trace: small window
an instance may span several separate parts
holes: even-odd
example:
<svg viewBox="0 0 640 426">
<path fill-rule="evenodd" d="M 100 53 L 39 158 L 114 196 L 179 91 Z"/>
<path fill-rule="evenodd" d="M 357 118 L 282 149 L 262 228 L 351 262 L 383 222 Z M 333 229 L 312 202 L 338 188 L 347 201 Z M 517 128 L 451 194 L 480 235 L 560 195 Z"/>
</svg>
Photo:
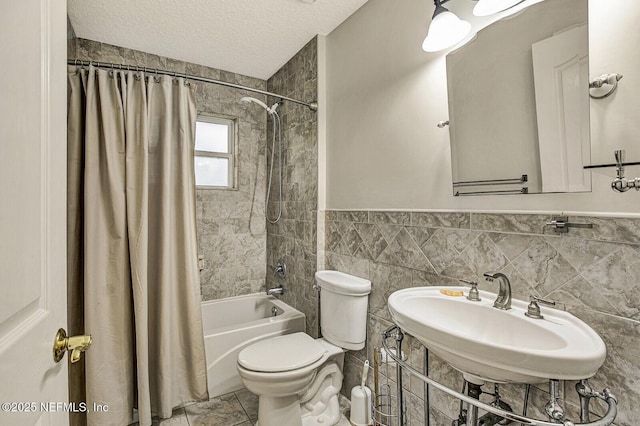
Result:
<svg viewBox="0 0 640 426">
<path fill-rule="evenodd" d="M 235 120 L 202 115 L 198 115 L 196 123 L 194 160 L 196 187 L 201 188 L 235 188 Z"/>
</svg>

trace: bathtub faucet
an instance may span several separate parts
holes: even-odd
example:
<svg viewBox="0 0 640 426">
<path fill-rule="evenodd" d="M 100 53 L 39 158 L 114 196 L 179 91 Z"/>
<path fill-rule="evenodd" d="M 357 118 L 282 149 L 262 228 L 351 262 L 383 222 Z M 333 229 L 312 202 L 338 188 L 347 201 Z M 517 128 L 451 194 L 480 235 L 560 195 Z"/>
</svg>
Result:
<svg viewBox="0 0 640 426">
<path fill-rule="evenodd" d="M 280 295 L 284 294 L 284 287 L 280 286 L 278 287 L 272 288 L 267 290 L 267 295 Z"/>
</svg>

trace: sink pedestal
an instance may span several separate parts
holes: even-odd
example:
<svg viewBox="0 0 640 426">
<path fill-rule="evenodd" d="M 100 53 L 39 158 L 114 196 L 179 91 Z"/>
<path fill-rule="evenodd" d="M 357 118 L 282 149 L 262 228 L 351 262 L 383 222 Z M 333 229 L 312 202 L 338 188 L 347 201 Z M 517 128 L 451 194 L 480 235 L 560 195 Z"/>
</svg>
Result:
<svg viewBox="0 0 640 426">
<path fill-rule="evenodd" d="M 483 425 L 490 426 L 515 422 L 523 424 L 539 426 L 556 426 L 560 424 L 571 425 L 576 424 L 564 419 L 564 414 L 558 415 L 561 411 L 553 408 L 549 415 L 553 420 L 544 421 L 526 417 L 526 407 L 529 391 L 527 386 L 527 392 L 525 398 L 525 407 L 523 415 L 515 414 L 507 402 L 501 400 L 497 383 L 493 380 L 487 380 L 495 383 L 494 401 L 490 404 L 482 402 L 479 397 L 482 392 L 480 388 L 481 384 L 465 381 L 466 394 L 457 392 L 425 375 L 415 369 L 404 360 L 395 355 L 395 348 L 391 349 L 386 340 L 392 337 L 396 340 L 397 347 L 401 347 L 403 332 L 398 325 L 394 325 L 382 332 L 382 343 L 383 349 L 396 364 L 398 380 L 397 384 L 401 383 L 403 370 L 423 381 L 425 385 L 429 385 L 467 404 L 467 411 L 461 412 L 458 420 L 454 421 L 452 425 L 461 425 L 476 426 Z M 594 424 L 601 426 L 608 426 L 613 424 L 617 415 L 617 399 L 607 387 L 599 393 L 588 386 L 588 379 L 583 379 L 575 386 L 580 397 L 581 409 L 581 425 Z M 598 398 L 607 404 L 606 413 L 595 423 L 589 423 L 588 407 L 590 398 Z M 403 386 L 397 386 L 398 416 L 399 424 L 404 424 L 404 416 L 405 410 L 403 394 Z M 552 396 L 551 407 L 557 400 L 558 392 L 557 379 L 551 379 L 550 390 Z M 488 413 L 478 419 L 478 409 L 482 409 Z M 425 405 L 428 406 L 428 395 L 425 391 Z M 561 424 L 557 419 L 562 417 Z M 472 379 L 478 377 L 472 375 Z M 424 412 L 428 413 L 427 407 Z"/>
<path fill-rule="evenodd" d="M 477 424 L 478 418 L 478 407 L 469 403 L 467 406 L 467 424 L 473 425 Z M 476 384 L 471 382 L 467 382 L 468 392 L 467 390 L 467 395 L 479 401 L 480 396 L 482 393 L 481 385 Z"/>
</svg>

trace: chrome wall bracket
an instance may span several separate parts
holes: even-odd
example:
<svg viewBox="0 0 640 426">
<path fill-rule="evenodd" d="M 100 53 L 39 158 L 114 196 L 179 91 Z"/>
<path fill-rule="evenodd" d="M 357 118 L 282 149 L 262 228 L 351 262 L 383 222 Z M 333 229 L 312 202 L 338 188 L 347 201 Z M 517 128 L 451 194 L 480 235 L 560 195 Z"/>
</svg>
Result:
<svg viewBox="0 0 640 426">
<path fill-rule="evenodd" d="M 632 188 L 636 188 L 636 191 L 640 191 L 640 178 L 629 179 L 625 178 L 624 173 L 625 150 L 616 150 L 614 154 L 616 161 L 616 178 L 611 184 L 611 188 L 616 192 L 625 192 Z"/>
<path fill-rule="evenodd" d="M 554 217 L 552 221 L 546 223 L 545 226 L 553 226 L 556 233 L 568 233 L 570 227 L 577 228 L 586 228 L 590 229 L 593 228 L 593 224 L 589 223 L 576 223 L 568 222 L 568 217 L 564 216 L 560 216 Z"/>
</svg>

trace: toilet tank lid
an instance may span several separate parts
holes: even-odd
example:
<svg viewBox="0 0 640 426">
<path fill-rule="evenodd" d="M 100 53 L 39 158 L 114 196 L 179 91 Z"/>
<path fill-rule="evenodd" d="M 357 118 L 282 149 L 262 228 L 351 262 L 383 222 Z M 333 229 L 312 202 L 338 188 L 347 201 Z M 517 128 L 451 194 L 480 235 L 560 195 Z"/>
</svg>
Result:
<svg viewBox="0 0 640 426">
<path fill-rule="evenodd" d="M 357 296 L 363 296 L 369 294 L 371 290 L 371 281 L 335 270 L 322 270 L 315 273 L 316 280 L 320 288 L 336 293 L 341 294 Z"/>
</svg>

